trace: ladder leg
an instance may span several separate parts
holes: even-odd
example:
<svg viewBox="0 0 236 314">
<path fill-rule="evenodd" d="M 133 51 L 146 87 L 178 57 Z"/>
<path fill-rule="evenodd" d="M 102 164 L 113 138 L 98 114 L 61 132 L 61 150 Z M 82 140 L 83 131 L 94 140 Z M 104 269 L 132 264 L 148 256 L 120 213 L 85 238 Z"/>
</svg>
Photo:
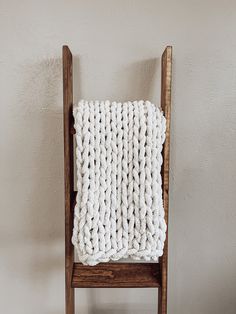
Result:
<svg viewBox="0 0 236 314">
<path fill-rule="evenodd" d="M 161 286 L 158 290 L 158 314 L 167 314 L 167 290 L 162 288 Z"/>
<path fill-rule="evenodd" d="M 165 142 L 163 148 L 163 162 L 162 169 L 163 191 L 163 202 L 165 213 L 165 218 L 167 226 L 166 237 L 163 255 L 160 259 L 161 273 L 161 286 L 158 292 L 158 314 L 167 314 L 167 283 L 168 261 L 168 220 L 169 198 L 169 166 L 170 144 L 170 122 L 171 100 L 171 89 L 172 67 L 172 46 L 167 46 L 162 56 L 161 60 L 162 65 L 161 67 L 162 71 L 161 80 L 161 106 L 165 115 L 166 121 L 166 137 Z"/>
<path fill-rule="evenodd" d="M 63 106 L 64 128 L 64 166 L 65 188 L 65 302 L 66 314 L 74 314 L 74 288 L 71 287 L 72 278 L 72 274 L 74 259 L 74 248 L 71 241 L 73 229 L 73 202 L 74 190 L 73 183 L 74 179 L 73 162 L 73 136 L 70 131 L 73 124 L 72 108 L 73 106 L 73 78 L 72 55 L 70 50 L 67 46 L 63 46 Z"/>
<path fill-rule="evenodd" d="M 75 305 L 74 292 L 74 288 L 68 287 L 66 287 L 66 314 L 74 314 L 75 312 Z"/>
<path fill-rule="evenodd" d="M 168 253 L 167 255 L 168 247 L 168 234 L 165 241 L 164 251 L 163 255 L 160 259 L 161 275 L 161 285 L 159 289 L 158 290 L 158 314 L 167 314 L 167 286 L 168 262 Z"/>
</svg>

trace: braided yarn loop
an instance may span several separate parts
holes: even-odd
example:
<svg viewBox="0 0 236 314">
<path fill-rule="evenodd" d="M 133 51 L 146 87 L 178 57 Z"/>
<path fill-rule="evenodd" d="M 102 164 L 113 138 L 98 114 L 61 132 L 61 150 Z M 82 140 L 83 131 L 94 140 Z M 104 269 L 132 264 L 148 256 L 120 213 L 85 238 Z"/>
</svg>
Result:
<svg viewBox="0 0 236 314">
<path fill-rule="evenodd" d="M 164 243 L 166 236 L 166 226 L 163 207 L 161 170 L 162 160 L 162 148 L 165 138 L 166 120 L 161 110 L 149 101 L 136 101 L 123 103 L 104 101 L 86 101 L 82 100 L 73 108 L 76 136 L 77 197 L 74 214 L 74 224 L 72 241 L 77 251 L 79 260 L 84 264 L 93 266 L 99 263 L 124 258 L 140 259 L 157 261 L 159 256 L 163 254 Z"/>
</svg>

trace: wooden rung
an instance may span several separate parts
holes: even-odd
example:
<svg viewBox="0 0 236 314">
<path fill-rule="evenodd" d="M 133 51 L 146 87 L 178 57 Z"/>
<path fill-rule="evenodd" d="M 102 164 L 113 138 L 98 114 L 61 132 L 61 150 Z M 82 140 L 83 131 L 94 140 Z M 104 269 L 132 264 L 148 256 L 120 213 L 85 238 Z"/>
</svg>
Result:
<svg viewBox="0 0 236 314">
<path fill-rule="evenodd" d="M 74 263 L 73 267 L 72 282 L 72 287 L 75 288 L 131 288 L 141 288 L 156 287 L 160 287 L 161 280 L 160 263 L 101 263 L 95 266 L 87 266 L 80 263 Z"/>
</svg>

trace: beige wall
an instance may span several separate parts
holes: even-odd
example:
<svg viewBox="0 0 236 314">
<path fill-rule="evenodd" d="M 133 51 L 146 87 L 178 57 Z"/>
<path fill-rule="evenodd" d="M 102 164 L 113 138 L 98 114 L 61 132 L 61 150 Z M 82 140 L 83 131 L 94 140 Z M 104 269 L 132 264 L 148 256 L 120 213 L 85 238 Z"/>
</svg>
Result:
<svg viewBox="0 0 236 314">
<path fill-rule="evenodd" d="M 174 46 L 174 60 L 170 204 L 169 301 L 169 314 L 236 314 L 236 190 L 236 161 L 236 5 L 235 1 L 75 1 L 15 1 L 1 1 L 0 20 L 1 49 L 0 54 L 1 78 L 1 155 L 0 270 L 0 314 L 62 314 L 64 306 L 63 193 L 62 91 L 61 68 L 61 46 L 68 43 L 75 56 L 75 101 L 80 98 L 120 100 L 147 98 L 159 102 L 159 84 L 160 56 L 167 43 Z M 77 294 L 79 314 L 122 314 L 156 314 L 156 290 L 115 290 L 79 290 Z"/>
</svg>

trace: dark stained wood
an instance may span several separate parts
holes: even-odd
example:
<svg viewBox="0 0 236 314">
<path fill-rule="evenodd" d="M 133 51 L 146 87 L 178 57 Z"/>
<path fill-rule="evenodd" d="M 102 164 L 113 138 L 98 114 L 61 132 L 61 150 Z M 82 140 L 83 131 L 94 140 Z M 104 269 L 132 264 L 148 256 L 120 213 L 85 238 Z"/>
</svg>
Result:
<svg viewBox="0 0 236 314">
<path fill-rule="evenodd" d="M 172 46 L 167 46 L 162 56 L 162 61 L 161 94 L 161 106 L 166 118 L 166 137 L 163 149 L 163 159 L 162 172 L 163 198 L 165 214 L 165 219 L 168 227 L 168 220 L 169 198 L 169 168 L 170 146 L 170 124 L 171 102 L 171 90 L 172 68 Z M 158 292 L 158 314 L 167 314 L 167 285 L 168 263 L 168 228 L 167 229 L 166 237 L 163 256 L 160 259 L 161 281 L 161 286 Z"/>
<path fill-rule="evenodd" d="M 76 204 L 76 201 L 77 191 L 74 191 L 73 190 L 71 199 L 72 203 L 72 209 L 74 212 L 74 208 Z"/>
<path fill-rule="evenodd" d="M 73 101 L 72 55 L 68 47 L 63 45 L 63 86 L 64 108 L 64 157 L 65 163 L 64 167 L 65 179 L 65 264 L 66 286 L 66 314 L 74 314 L 74 288 L 91 287 L 118 287 L 122 288 L 135 287 L 141 288 L 148 287 L 157 287 L 159 292 L 158 295 L 158 314 L 167 314 L 167 283 L 168 261 L 168 229 L 163 255 L 160 259 L 159 263 L 102 263 L 95 266 L 85 266 L 80 263 L 74 263 L 74 249 L 71 240 L 73 229 L 73 213 L 76 197 L 76 193 L 73 186 L 74 177 L 73 168 L 73 135 L 75 132 L 73 125 L 72 107 Z M 168 227 L 169 188 L 169 166 L 170 144 L 170 121 L 171 99 L 171 83 L 172 61 L 172 47 L 167 46 L 162 56 L 161 102 L 161 106 L 164 112 L 166 119 L 166 138 L 163 149 L 163 163 L 162 167 L 163 195 L 166 222 Z"/>
<path fill-rule="evenodd" d="M 70 129 L 70 133 L 73 134 L 77 133 L 76 132 L 76 131 L 73 125 L 72 125 Z"/>
<path fill-rule="evenodd" d="M 160 287 L 160 282 L 161 275 L 160 273 L 159 264 L 151 263 L 101 263 L 95 266 L 86 266 L 79 263 L 74 263 L 72 286 L 76 288 L 86 288 L 90 287 L 95 288 L 104 288 L 108 287 L 113 288 L 137 288 Z"/>
<path fill-rule="evenodd" d="M 74 260 L 74 249 L 71 240 L 73 228 L 73 208 L 72 204 L 73 200 L 73 190 L 74 192 L 73 181 L 74 176 L 73 169 L 73 136 L 70 131 L 73 124 L 72 114 L 73 98 L 73 84 L 72 61 L 72 54 L 67 46 L 63 46 L 63 106 L 64 128 L 64 167 L 65 189 L 65 289 L 66 314 L 74 314 L 74 290 L 71 286 L 73 266 Z"/>
</svg>

